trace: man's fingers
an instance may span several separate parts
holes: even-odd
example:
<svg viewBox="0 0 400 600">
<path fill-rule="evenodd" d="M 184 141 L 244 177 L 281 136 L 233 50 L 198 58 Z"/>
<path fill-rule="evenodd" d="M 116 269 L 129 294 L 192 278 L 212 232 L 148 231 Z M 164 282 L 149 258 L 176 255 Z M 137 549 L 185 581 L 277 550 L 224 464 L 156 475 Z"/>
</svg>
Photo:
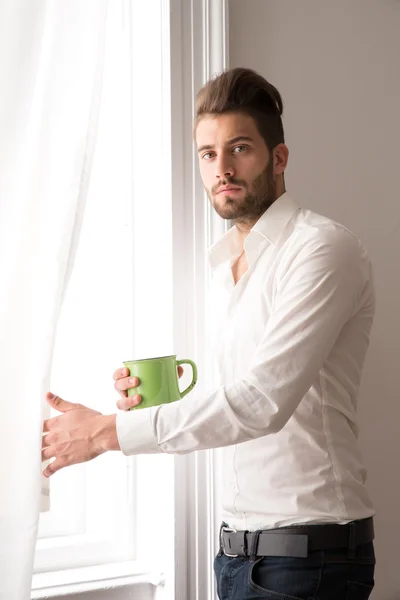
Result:
<svg viewBox="0 0 400 600">
<path fill-rule="evenodd" d="M 61 453 L 53 462 L 49 463 L 43 472 L 43 476 L 48 477 L 69 464 L 69 461 L 66 455 L 62 455 L 62 453 L 66 449 L 65 443 L 61 443 L 55 438 L 54 434 L 49 434 L 43 437 L 42 442 L 42 449 L 41 458 L 42 462 L 48 461 L 56 456 L 56 455 Z"/>
<path fill-rule="evenodd" d="M 53 429 L 47 433 L 42 436 L 42 449 L 52 446 L 61 442 L 68 442 L 68 434 L 58 429 Z"/>
<path fill-rule="evenodd" d="M 72 403 L 64 400 L 58 396 L 50 392 L 46 393 L 46 399 L 49 405 L 56 410 L 60 412 L 64 413 L 77 408 L 78 405 L 76 403 Z"/>
<path fill-rule="evenodd" d="M 64 458 L 63 457 L 59 457 L 47 466 L 45 470 L 43 472 L 43 476 L 47 478 L 49 477 L 64 467 L 68 465 L 68 461 Z"/>
<path fill-rule="evenodd" d="M 178 369 L 178 377 L 181 378 L 184 372 L 184 370 L 182 366 L 178 366 L 177 371 Z"/>
<path fill-rule="evenodd" d="M 116 405 L 117 405 L 118 409 L 125 411 L 129 410 L 140 403 L 142 399 L 140 395 L 135 395 L 135 396 L 123 398 L 117 401 Z"/>
<path fill-rule="evenodd" d="M 57 417 L 53 417 L 53 418 L 46 419 L 43 423 L 43 432 L 45 433 L 51 431 L 53 431 L 55 427 L 57 427 L 58 422 L 58 418 Z"/>
<path fill-rule="evenodd" d="M 124 411 L 129 410 L 129 407 L 127 403 L 128 399 L 127 397 L 126 399 L 122 399 L 117 401 L 116 404 L 117 408 L 120 410 Z M 129 399 L 130 401 L 130 398 Z"/>
<path fill-rule="evenodd" d="M 54 409 L 60 412 L 64 413 L 69 411 L 75 409 L 81 405 L 74 403 L 69 402 L 64 400 L 58 396 L 55 395 L 50 392 L 46 393 L 46 399 L 49 405 Z M 47 432 L 53 429 L 58 422 L 57 416 L 49 419 L 44 420 L 43 425 L 43 432 Z"/>
<path fill-rule="evenodd" d="M 48 419 L 43 422 L 43 432 L 49 432 L 51 429 L 51 423 L 52 419 Z"/>
<path fill-rule="evenodd" d="M 114 386 L 116 390 L 120 392 L 124 392 L 139 385 L 139 379 L 136 377 L 127 377 L 116 380 Z"/>
<path fill-rule="evenodd" d="M 113 375 L 113 379 L 116 380 L 125 377 L 129 374 L 128 369 L 125 367 L 116 370 Z"/>
<path fill-rule="evenodd" d="M 55 451 L 52 446 L 48 446 L 42 450 L 42 459 L 41 457 L 42 462 L 43 462 L 49 459 L 53 458 L 54 454 L 54 450 Z"/>
<path fill-rule="evenodd" d="M 46 433 L 48 434 L 42 436 L 42 450 L 47 447 L 52 443 L 52 436 L 50 433 Z"/>
</svg>

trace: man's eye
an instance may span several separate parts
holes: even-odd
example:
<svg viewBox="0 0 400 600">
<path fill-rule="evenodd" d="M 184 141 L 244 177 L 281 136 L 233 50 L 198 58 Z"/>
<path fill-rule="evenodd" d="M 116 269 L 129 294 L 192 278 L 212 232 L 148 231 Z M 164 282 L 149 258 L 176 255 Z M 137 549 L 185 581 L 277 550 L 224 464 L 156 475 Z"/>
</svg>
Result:
<svg viewBox="0 0 400 600">
<path fill-rule="evenodd" d="M 241 153 L 247 150 L 247 146 L 241 145 L 238 146 L 236 146 L 233 148 L 233 152 L 237 153 Z"/>
<path fill-rule="evenodd" d="M 211 158 L 212 158 L 213 154 L 212 152 L 209 152 L 205 153 L 202 157 L 203 159 L 208 160 Z"/>
</svg>

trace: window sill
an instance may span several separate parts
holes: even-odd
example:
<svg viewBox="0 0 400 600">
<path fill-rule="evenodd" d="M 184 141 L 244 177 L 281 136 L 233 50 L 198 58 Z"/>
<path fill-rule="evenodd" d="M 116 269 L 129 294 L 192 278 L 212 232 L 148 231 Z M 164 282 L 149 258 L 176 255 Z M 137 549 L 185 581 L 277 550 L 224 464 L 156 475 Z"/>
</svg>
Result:
<svg viewBox="0 0 400 600">
<path fill-rule="evenodd" d="M 50 572 L 33 574 L 31 600 L 36 600 L 48 598 L 52 596 L 66 596 L 90 591 L 146 584 L 154 586 L 164 585 L 164 574 L 142 568 L 138 562 L 130 561 L 122 563 L 115 563 Z"/>
</svg>

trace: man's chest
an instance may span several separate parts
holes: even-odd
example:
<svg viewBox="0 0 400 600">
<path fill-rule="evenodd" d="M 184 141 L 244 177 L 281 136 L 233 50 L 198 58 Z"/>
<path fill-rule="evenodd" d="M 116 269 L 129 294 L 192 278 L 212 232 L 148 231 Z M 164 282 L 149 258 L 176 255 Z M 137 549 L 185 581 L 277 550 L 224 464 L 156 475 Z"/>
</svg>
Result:
<svg viewBox="0 0 400 600">
<path fill-rule="evenodd" d="M 223 383 L 240 376 L 240 372 L 245 371 L 254 355 L 266 329 L 273 307 L 276 294 L 276 281 L 268 257 L 245 269 L 246 265 L 240 266 L 234 271 L 231 265 L 227 265 L 224 273 L 220 271 L 212 288 L 210 314 L 212 318 L 212 329 L 211 334 L 213 354 L 218 362 L 220 373 L 226 375 L 221 378 Z M 240 275 L 235 286 L 234 277 Z M 241 275 L 241 267 L 244 271 Z"/>
<path fill-rule="evenodd" d="M 245 254 L 242 254 L 233 264 L 231 268 L 232 272 L 232 276 L 234 284 L 236 285 L 243 276 L 244 276 L 248 269 L 248 263 Z"/>
</svg>

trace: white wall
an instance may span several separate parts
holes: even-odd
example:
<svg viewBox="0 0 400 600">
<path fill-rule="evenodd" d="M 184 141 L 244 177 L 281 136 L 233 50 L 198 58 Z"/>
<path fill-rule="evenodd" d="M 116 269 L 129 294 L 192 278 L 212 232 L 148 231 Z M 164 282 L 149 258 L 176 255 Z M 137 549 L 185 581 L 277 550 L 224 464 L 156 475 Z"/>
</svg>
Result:
<svg viewBox="0 0 400 600">
<path fill-rule="evenodd" d="M 377 582 L 374 600 L 398 600 L 400 596 L 400 571 L 398 567 L 400 528 L 400 479 L 399 458 L 400 402 L 398 380 L 400 368 L 400 267 L 400 2 L 396 0 L 336 0 L 331 2 L 318 0 L 230 0 L 230 66 L 246 66 L 256 69 L 279 89 L 285 102 L 284 121 L 290 160 L 287 176 L 288 190 L 300 203 L 346 224 L 362 238 L 370 252 L 375 268 L 378 308 L 360 396 L 360 439 L 369 474 L 369 486 L 377 511 L 376 521 Z"/>
</svg>

